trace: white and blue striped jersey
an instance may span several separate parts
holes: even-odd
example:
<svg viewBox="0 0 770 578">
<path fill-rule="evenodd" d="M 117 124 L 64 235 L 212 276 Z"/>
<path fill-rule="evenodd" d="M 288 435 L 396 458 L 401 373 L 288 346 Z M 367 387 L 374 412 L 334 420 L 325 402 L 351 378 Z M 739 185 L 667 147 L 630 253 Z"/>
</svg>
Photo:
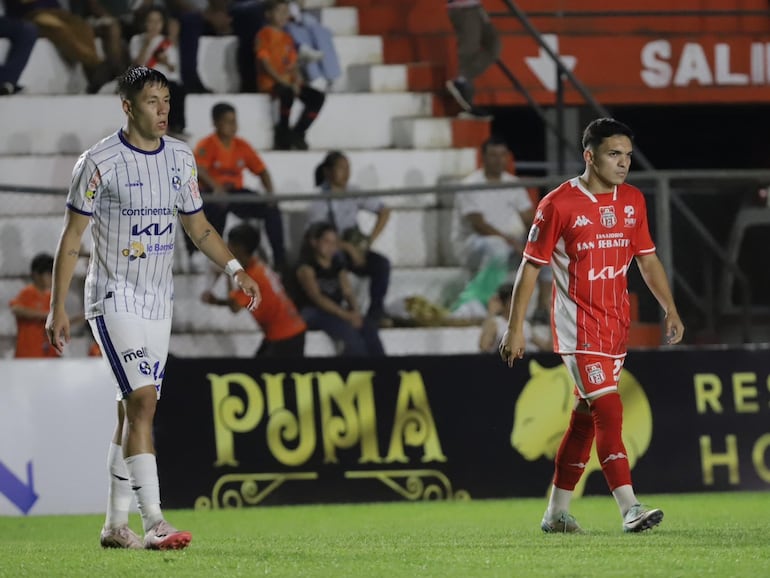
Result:
<svg viewBox="0 0 770 578">
<path fill-rule="evenodd" d="M 202 210 L 202 205 L 197 180 L 197 169 L 193 153 L 184 142 L 164 136 L 158 150 L 147 152 L 131 146 L 119 130 L 82 154 L 75 166 L 66 206 L 71 210 L 91 217 L 92 249 L 85 286 L 85 316 L 90 319 L 110 311 L 131 313 L 145 319 L 164 319 L 172 317 L 173 287 L 172 269 L 178 212 L 189 214 Z"/>
</svg>

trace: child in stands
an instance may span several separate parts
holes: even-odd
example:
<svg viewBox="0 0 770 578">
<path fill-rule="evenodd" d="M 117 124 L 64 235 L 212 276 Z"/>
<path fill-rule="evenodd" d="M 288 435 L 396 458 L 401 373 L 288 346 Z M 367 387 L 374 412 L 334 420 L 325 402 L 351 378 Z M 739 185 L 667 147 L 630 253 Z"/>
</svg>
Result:
<svg viewBox="0 0 770 578">
<path fill-rule="evenodd" d="M 304 355 L 305 334 L 307 327 L 294 304 L 287 295 L 276 273 L 259 258 L 260 235 L 259 230 L 247 224 L 243 223 L 232 228 L 228 235 L 228 247 L 238 261 L 258 284 L 262 298 L 262 306 L 251 312 L 265 335 L 256 355 L 263 357 L 300 357 Z M 217 298 L 209 291 L 204 292 L 201 298 L 204 303 L 227 306 L 235 313 L 248 306 L 248 299 L 244 300 L 239 289 L 232 289 L 226 299 Z"/>
<path fill-rule="evenodd" d="M 24 358 L 58 357 L 56 350 L 50 345 L 45 329 L 45 323 L 48 315 L 51 292 L 53 257 L 48 254 L 42 253 L 35 256 L 31 262 L 31 283 L 22 289 L 19 293 L 9 304 L 11 310 L 16 318 L 17 328 L 17 337 L 15 357 Z"/>
<path fill-rule="evenodd" d="M 274 148 L 280 150 L 305 150 L 309 148 L 305 138 L 306 132 L 317 116 L 325 100 L 325 94 L 305 84 L 297 65 L 298 56 L 292 37 L 283 29 L 287 26 L 290 16 L 288 0 L 268 0 L 265 4 L 267 25 L 260 30 L 256 36 L 255 49 L 258 66 L 258 91 L 270 94 L 273 100 L 279 102 L 279 118 L 275 127 Z M 293 127 L 289 126 L 290 112 L 296 97 L 303 103 L 304 108 L 300 117 Z"/>
</svg>

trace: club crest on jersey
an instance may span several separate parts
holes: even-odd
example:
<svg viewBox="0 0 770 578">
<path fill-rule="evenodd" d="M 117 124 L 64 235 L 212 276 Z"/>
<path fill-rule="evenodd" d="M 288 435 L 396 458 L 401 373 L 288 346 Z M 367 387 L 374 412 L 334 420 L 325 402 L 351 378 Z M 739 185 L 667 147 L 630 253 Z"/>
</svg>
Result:
<svg viewBox="0 0 770 578">
<path fill-rule="evenodd" d="M 140 242 L 136 241 L 131 241 L 129 248 L 123 249 L 121 254 L 125 257 L 128 257 L 129 261 L 133 261 L 137 259 L 143 259 L 147 257 L 144 245 Z"/>
<path fill-rule="evenodd" d="M 599 207 L 602 225 L 607 228 L 613 228 L 617 223 L 614 206 L 606 206 L 604 207 Z"/>
<path fill-rule="evenodd" d="M 173 188 L 178 191 L 181 187 L 181 179 L 178 175 L 174 175 L 172 178 L 171 183 Z"/>
<path fill-rule="evenodd" d="M 137 364 L 137 368 L 140 374 L 147 376 L 152 374 L 152 369 L 150 364 L 147 360 L 142 360 Z"/>
<path fill-rule="evenodd" d="M 606 376 L 603 371 L 600 363 L 593 363 L 585 366 L 585 368 L 589 382 L 594 385 L 599 385 L 605 382 Z"/>
</svg>

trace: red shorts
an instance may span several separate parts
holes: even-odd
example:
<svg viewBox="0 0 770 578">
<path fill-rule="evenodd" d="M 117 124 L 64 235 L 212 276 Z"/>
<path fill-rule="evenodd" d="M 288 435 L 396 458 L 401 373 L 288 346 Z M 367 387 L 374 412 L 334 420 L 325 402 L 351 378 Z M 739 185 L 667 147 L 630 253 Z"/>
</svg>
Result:
<svg viewBox="0 0 770 578">
<path fill-rule="evenodd" d="M 575 394 L 579 397 L 585 399 L 591 399 L 601 395 L 618 389 L 618 384 L 626 355 L 619 357 L 609 357 L 590 354 L 573 354 L 571 355 L 562 355 L 562 359 L 575 383 Z"/>
</svg>

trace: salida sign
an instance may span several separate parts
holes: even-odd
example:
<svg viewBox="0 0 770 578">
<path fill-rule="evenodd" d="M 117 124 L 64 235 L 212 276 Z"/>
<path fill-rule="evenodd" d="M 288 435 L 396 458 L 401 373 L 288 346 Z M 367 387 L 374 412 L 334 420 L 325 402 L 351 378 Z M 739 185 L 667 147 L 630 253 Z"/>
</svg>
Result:
<svg viewBox="0 0 770 578">
<path fill-rule="evenodd" d="M 650 103 L 765 102 L 770 100 L 770 42 L 748 36 L 712 36 L 655 38 L 634 36 L 618 37 L 580 37 L 543 35 L 548 46 L 560 55 L 564 63 L 600 102 L 607 104 Z M 533 48 L 531 39 L 517 38 L 507 40 L 504 54 L 517 54 L 518 75 L 541 102 L 553 102 L 555 86 L 556 67 L 541 48 Z M 565 101 L 570 104 L 583 104 L 583 98 L 566 82 L 565 87 Z"/>
</svg>

